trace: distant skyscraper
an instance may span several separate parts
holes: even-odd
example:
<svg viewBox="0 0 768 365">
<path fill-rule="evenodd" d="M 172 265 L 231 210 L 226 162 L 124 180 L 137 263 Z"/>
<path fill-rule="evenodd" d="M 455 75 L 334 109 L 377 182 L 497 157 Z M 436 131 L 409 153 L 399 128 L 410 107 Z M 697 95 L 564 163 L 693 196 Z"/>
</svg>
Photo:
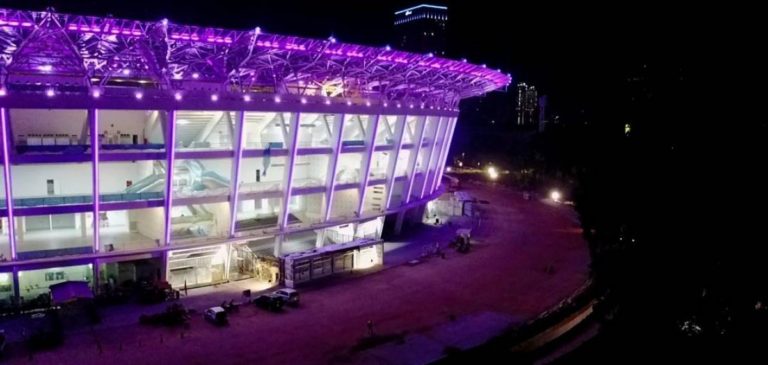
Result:
<svg viewBox="0 0 768 365">
<path fill-rule="evenodd" d="M 539 107 L 538 116 L 538 128 L 539 132 L 543 132 L 546 128 L 546 126 L 550 121 L 550 117 L 548 113 L 548 107 L 547 109 L 548 99 L 547 95 L 542 95 L 538 100 Z"/>
<path fill-rule="evenodd" d="M 517 85 L 518 93 L 518 99 L 516 111 L 517 111 L 517 126 L 526 126 L 532 124 L 537 123 L 536 115 L 538 110 L 538 95 L 535 86 L 530 86 L 525 83 L 520 83 Z"/>
<path fill-rule="evenodd" d="M 395 46 L 400 49 L 413 52 L 426 53 L 432 53 L 439 56 L 444 56 L 446 49 L 446 29 L 448 17 L 448 13 L 447 7 L 427 4 L 423 4 L 400 10 L 395 12 L 394 29 L 395 27 Z"/>
</svg>

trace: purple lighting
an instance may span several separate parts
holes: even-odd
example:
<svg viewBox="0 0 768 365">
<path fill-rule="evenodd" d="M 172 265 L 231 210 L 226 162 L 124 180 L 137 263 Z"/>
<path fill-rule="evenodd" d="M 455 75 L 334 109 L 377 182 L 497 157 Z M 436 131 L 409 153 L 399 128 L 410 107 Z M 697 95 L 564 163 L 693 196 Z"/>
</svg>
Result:
<svg viewBox="0 0 768 365">
<path fill-rule="evenodd" d="M 47 89 L 45 93 L 46 93 L 46 96 L 51 97 L 55 96 L 55 91 L 53 89 L 49 88 L 50 89 Z"/>
<path fill-rule="evenodd" d="M 0 97 L 6 96 L 7 94 L 7 89 L 5 87 L 1 87 L 3 88 L 0 88 Z"/>
<path fill-rule="evenodd" d="M 10 223 L 7 227 L 9 236 L 10 250 L 10 255 L 12 260 L 15 260 L 17 255 L 16 248 L 16 239 L 14 231 L 14 225 L 12 184 L 10 178 L 10 164 L 8 142 L 6 114 L 6 108 L 0 108 L 0 136 L 2 147 L 3 171 L 5 184 L 4 185 L 4 193 L 7 209 L 7 218 Z"/>
<path fill-rule="evenodd" d="M 143 97 L 143 93 L 139 91 L 134 94 L 134 95 L 137 100 L 141 100 Z"/>
<path fill-rule="evenodd" d="M 211 101 L 215 102 L 218 101 L 219 98 L 217 94 L 212 94 L 210 97 Z"/>
<path fill-rule="evenodd" d="M 250 102 L 251 100 L 251 96 L 249 94 L 245 94 L 243 97 L 243 100 L 246 102 Z"/>
<path fill-rule="evenodd" d="M 182 100 L 182 94 L 180 92 L 176 92 L 174 95 L 175 100 L 180 101 Z"/>
</svg>

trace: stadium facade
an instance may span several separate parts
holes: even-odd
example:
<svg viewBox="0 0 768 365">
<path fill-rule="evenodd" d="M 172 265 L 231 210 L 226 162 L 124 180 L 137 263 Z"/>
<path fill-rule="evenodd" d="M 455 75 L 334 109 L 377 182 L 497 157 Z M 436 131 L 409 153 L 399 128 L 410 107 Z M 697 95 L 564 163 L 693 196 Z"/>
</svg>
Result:
<svg viewBox="0 0 768 365">
<path fill-rule="evenodd" d="M 508 86 L 510 75 L 478 65 L 389 49 L 265 33 L 258 28 L 242 31 L 175 24 L 164 19 L 156 22 L 0 9 L 0 131 L 2 163 L 0 206 L 0 305 L 20 300 L 28 302 L 48 293 L 48 286 L 64 281 L 87 280 L 94 290 L 153 278 L 166 280 L 176 287 L 193 287 L 252 277 L 279 280 L 281 263 L 287 255 L 380 238 L 386 216 L 396 227 L 440 193 L 441 177 L 457 119 L 459 100 Z M 348 255 L 291 269 L 297 278 L 321 274 L 331 266 L 360 267 L 383 253 L 359 243 Z"/>
</svg>

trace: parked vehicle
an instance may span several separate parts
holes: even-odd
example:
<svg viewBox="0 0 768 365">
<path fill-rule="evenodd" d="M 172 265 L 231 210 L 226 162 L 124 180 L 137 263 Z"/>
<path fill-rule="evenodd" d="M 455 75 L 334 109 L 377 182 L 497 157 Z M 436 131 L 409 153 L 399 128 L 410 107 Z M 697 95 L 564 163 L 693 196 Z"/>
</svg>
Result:
<svg viewBox="0 0 768 365">
<path fill-rule="evenodd" d="M 285 304 L 295 307 L 299 305 L 299 293 L 295 289 L 287 288 L 282 288 L 272 293 L 283 297 Z"/>
<path fill-rule="evenodd" d="M 264 294 L 260 295 L 253 300 L 254 304 L 259 307 L 265 309 L 272 311 L 277 311 L 281 310 L 285 303 L 285 300 L 282 296 L 272 293 L 268 294 Z"/>
<path fill-rule="evenodd" d="M 220 326 L 225 325 L 228 323 L 227 313 L 225 309 L 219 306 L 215 306 L 217 307 L 212 307 L 205 310 L 203 315 L 206 320 L 212 323 Z"/>
</svg>

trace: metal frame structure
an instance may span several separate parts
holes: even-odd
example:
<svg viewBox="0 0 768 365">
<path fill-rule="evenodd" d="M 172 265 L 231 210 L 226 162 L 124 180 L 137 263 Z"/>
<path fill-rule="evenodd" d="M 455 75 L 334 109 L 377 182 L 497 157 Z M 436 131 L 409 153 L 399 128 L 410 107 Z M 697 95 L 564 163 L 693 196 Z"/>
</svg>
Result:
<svg viewBox="0 0 768 365">
<path fill-rule="evenodd" d="M 379 102 L 397 101 L 405 104 L 441 108 L 456 108 L 460 99 L 477 95 L 508 86 L 512 77 L 499 71 L 465 62 L 383 48 L 341 43 L 334 39 L 320 40 L 264 33 L 258 28 L 242 31 L 174 24 L 165 19 L 154 22 L 64 14 L 51 11 L 29 11 L 0 9 L 0 84 L 9 89 L 42 89 L 54 87 L 63 92 L 82 90 L 103 94 L 111 87 L 129 85 L 142 88 L 192 92 L 200 91 L 224 93 L 262 93 L 303 96 L 340 97 Z M 52 83 L 50 76 L 57 76 Z"/>
</svg>

